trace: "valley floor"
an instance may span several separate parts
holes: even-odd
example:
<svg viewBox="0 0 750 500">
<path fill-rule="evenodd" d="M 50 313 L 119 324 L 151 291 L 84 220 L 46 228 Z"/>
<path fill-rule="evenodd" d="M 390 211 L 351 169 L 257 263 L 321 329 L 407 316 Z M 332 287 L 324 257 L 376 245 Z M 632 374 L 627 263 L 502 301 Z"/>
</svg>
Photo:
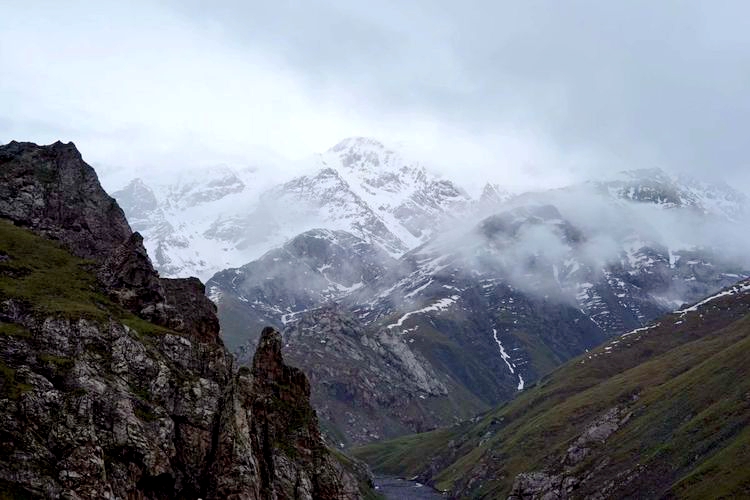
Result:
<svg viewBox="0 0 750 500">
<path fill-rule="evenodd" d="M 389 476 L 376 476 L 375 481 L 376 491 L 388 500 L 431 500 L 443 498 L 442 495 L 430 487 L 417 482 L 402 479 Z"/>
</svg>

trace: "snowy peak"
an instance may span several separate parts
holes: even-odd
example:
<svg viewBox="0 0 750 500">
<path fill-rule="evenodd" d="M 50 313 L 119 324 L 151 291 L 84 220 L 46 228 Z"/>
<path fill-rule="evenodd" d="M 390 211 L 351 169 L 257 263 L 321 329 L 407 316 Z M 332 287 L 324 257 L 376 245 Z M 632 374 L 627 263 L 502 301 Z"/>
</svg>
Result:
<svg viewBox="0 0 750 500">
<path fill-rule="evenodd" d="M 483 188 L 479 200 L 480 205 L 484 208 L 489 208 L 493 206 L 499 205 L 509 200 L 512 196 L 510 192 L 502 188 L 499 184 L 487 183 Z"/>
<path fill-rule="evenodd" d="M 690 198 L 692 205 L 700 207 L 704 214 L 717 215 L 722 216 L 733 221 L 737 221 L 747 215 L 748 201 L 746 196 L 723 183 L 710 183 L 690 178 L 682 177 L 681 182 L 685 196 Z"/>
<path fill-rule="evenodd" d="M 147 216 L 158 207 L 158 201 L 152 189 L 144 183 L 142 179 L 136 178 L 119 191 L 112 193 L 112 196 L 117 199 L 119 204 L 130 220 L 131 226 L 134 220 L 140 220 Z"/>
<path fill-rule="evenodd" d="M 368 148 L 380 150 L 385 150 L 386 148 L 383 143 L 373 138 L 359 136 L 357 137 L 349 137 L 342 140 L 338 143 L 330 148 L 329 151 L 338 152 L 349 150 L 356 148 Z"/>
<path fill-rule="evenodd" d="M 320 156 L 321 168 L 334 168 L 346 182 L 353 193 L 364 202 L 400 241 L 406 249 L 413 248 L 427 240 L 435 231 L 435 222 L 464 210 L 471 200 L 465 192 L 449 180 L 439 178 L 417 162 L 409 161 L 401 154 L 372 139 L 360 138 L 350 138 L 341 142 Z"/>
<path fill-rule="evenodd" d="M 397 171 L 403 168 L 413 167 L 400 154 L 374 139 L 361 137 L 345 139 L 334 146 L 320 156 L 323 164 L 343 168 L 349 171 L 357 171 L 365 175 L 376 176 L 383 171 Z"/>
<path fill-rule="evenodd" d="M 215 166 L 198 171 L 185 171 L 178 178 L 177 183 L 167 186 L 167 200 L 176 208 L 188 208 L 219 200 L 230 194 L 244 191 L 245 185 L 233 170 L 225 166 Z"/>
<path fill-rule="evenodd" d="M 622 172 L 619 179 L 601 183 L 600 186 L 613 196 L 628 201 L 650 203 L 667 207 L 681 207 L 683 203 L 677 183 L 665 173 L 658 169 L 642 169 Z"/>
<path fill-rule="evenodd" d="M 621 172 L 615 179 L 602 181 L 597 183 L 598 188 L 614 197 L 627 201 L 655 204 L 667 208 L 688 208 L 705 215 L 717 216 L 730 220 L 736 220 L 746 213 L 747 201 L 745 196 L 723 183 L 712 183 L 683 176 L 672 176 L 659 169 L 641 169 Z"/>
<path fill-rule="evenodd" d="M 391 254 L 399 255 L 409 248 L 405 242 L 393 232 L 398 229 L 389 227 L 383 219 L 376 214 L 372 206 L 362 199 L 341 174 L 341 170 L 326 166 L 313 175 L 299 177 L 273 189 L 265 197 L 275 198 L 277 207 L 284 205 L 291 207 L 302 205 L 307 208 L 309 222 L 312 227 L 323 226 L 333 229 L 349 231 L 368 242 L 376 244 Z"/>
</svg>

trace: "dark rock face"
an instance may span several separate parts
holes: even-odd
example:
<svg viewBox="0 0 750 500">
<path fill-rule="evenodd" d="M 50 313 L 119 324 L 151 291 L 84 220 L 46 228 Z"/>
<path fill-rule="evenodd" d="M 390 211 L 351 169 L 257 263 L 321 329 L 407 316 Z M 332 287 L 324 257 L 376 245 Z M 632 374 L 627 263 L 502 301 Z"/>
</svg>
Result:
<svg viewBox="0 0 750 500">
<path fill-rule="evenodd" d="M 58 142 L 49 146 L 40 146 L 30 143 L 12 142 L 0 147 L 0 215 L 28 227 L 50 238 L 59 240 L 77 256 L 101 262 L 106 259 L 111 251 L 128 240 L 131 232 L 123 212 L 112 198 L 103 191 L 93 169 L 83 161 L 80 154 L 72 143 L 65 144 Z"/>
<path fill-rule="evenodd" d="M 84 162 L 75 145 L 58 142 L 48 146 L 41 146 L 31 143 L 12 142 L 0 148 L 0 216 L 51 239 L 57 240 L 73 254 L 96 263 L 98 277 L 113 299 L 143 318 L 182 332 L 200 331 L 204 335 L 217 337 L 219 329 L 214 306 L 204 297 L 202 286 L 183 280 L 161 280 L 147 255 L 141 235 L 132 232 L 120 207 L 102 188 L 94 170 Z"/>
<path fill-rule="evenodd" d="M 0 463 L 0 482 L 23 491 L 49 498 L 118 498 L 133 497 L 146 498 L 349 499 L 359 498 L 358 483 L 329 453 L 317 430 L 317 419 L 309 401 L 309 384 L 303 373 L 282 363 L 278 331 L 268 330 L 263 333 L 252 372 L 244 368 L 232 376 L 231 361 L 223 347 L 177 334 L 165 334 L 144 343 L 137 332 L 113 321 L 105 326 L 83 320 L 40 320 L 5 302 L 0 316 L 31 331 L 31 338 L 2 339 L 0 351 L 3 367 L 13 370 L 15 382 L 25 388 L 17 398 L 0 399 L 0 417 L 4 425 L 0 435 L 5 457 Z"/>
<path fill-rule="evenodd" d="M 248 488 L 257 496 L 247 498 L 294 498 L 319 499 L 358 498 L 358 483 L 331 456 L 320 437 L 316 415 L 309 402 L 310 387 L 304 373 L 281 362 L 281 334 L 272 328 L 266 328 L 262 333 L 251 370 L 241 369 L 224 399 L 224 412 L 219 433 L 216 459 L 212 466 L 214 478 L 213 486 L 216 498 L 240 498 Z"/>
<path fill-rule="evenodd" d="M 4 286 L 0 301 L 0 489 L 14 495 L 50 498 L 130 498 L 153 499 L 186 498 L 285 499 L 360 499 L 359 484 L 370 480 L 365 469 L 356 478 L 331 454 L 319 434 L 317 418 L 309 402 L 310 386 L 303 372 L 282 363 L 280 334 L 271 328 L 263 331 L 252 367 L 236 369 L 218 334 L 219 326 L 213 304 L 205 298 L 203 285 L 196 279 L 159 279 L 137 233 L 131 233 L 120 209 L 99 186 L 96 177 L 72 145 L 37 146 L 27 143 L 0 146 L 0 215 L 40 236 L 15 228 L 6 232 L 49 245 L 43 237 L 55 239 L 74 255 L 75 269 L 91 268 L 87 283 L 98 282 L 103 300 L 84 315 L 56 308 L 53 301 L 42 310 L 24 296 L 14 297 L 16 282 L 35 270 L 16 273 L 0 268 Z M 12 242 L 0 241 L 0 255 L 10 264 L 21 258 Z M 80 286 L 76 276 L 60 276 L 74 286 Z M 122 306 L 138 315 L 140 319 L 122 310 Z M 54 262 L 38 263 L 53 268 Z"/>
<path fill-rule="evenodd" d="M 189 332 L 206 341 L 215 340 L 219 327 L 219 321 L 216 315 L 216 306 L 205 297 L 205 286 L 197 278 L 175 279 L 168 279 L 162 278 L 160 281 L 164 290 L 166 307 L 170 314 L 166 319 L 166 326 L 180 332 Z"/>
</svg>

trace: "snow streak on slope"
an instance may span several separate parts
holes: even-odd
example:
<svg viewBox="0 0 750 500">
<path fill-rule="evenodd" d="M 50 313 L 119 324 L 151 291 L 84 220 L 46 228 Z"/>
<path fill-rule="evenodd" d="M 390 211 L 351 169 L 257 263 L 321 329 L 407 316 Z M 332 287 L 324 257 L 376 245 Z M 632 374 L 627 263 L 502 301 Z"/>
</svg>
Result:
<svg viewBox="0 0 750 500">
<path fill-rule="evenodd" d="M 515 374 L 515 365 L 511 362 L 511 358 L 506 352 L 502 344 L 497 335 L 497 330 L 493 328 L 493 337 L 499 348 L 501 356 L 503 360 L 506 364 L 511 374 Z M 517 388 L 519 391 L 524 389 L 524 381 L 520 373 L 518 375 L 519 382 Z"/>
</svg>

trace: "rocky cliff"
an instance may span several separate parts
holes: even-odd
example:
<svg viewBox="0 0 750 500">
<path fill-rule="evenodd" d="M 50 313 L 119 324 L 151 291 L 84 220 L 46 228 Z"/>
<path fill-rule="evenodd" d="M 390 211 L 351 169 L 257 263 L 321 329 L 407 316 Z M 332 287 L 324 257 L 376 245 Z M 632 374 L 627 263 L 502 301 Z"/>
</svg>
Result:
<svg viewBox="0 0 750 500">
<path fill-rule="evenodd" d="M 72 144 L 37 145 L 13 142 L 0 148 L 0 428 L 0 490 L 14 497 L 75 498 L 232 498 L 255 499 L 317 498 L 346 499 L 360 497 L 359 484 L 368 481 L 366 473 L 356 478 L 329 452 L 319 434 L 316 415 L 309 402 L 309 384 L 303 373 L 282 363 L 280 335 L 272 329 L 263 331 L 252 366 L 236 369 L 221 340 L 214 306 L 203 296 L 203 286 L 197 279 L 165 280 L 155 272 L 137 233 L 132 233 L 118 205 L 100 188 L 95 174 Z"/>
</svg>

